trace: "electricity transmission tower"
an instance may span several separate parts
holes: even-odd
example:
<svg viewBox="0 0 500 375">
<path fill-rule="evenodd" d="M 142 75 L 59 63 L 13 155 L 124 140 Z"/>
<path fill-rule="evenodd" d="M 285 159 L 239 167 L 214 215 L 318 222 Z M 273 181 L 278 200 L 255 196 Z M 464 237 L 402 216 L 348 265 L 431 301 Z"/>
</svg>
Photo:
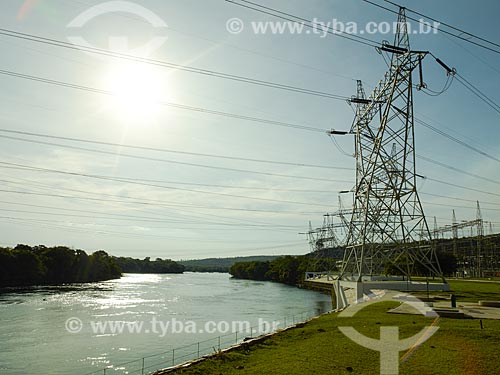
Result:
<svg viewBox="0 0 500 375">
<path fill-rule="evenodd" d="M 344 229 L 344 225 L 342 222 L 338 223 L 334 221 L 336 214 L 324 214 L 323 225 L 319 228 L 313 229 L 310 221 L 309 225 L 309 230 L 306 234 L 311 248 L 311 252 L 309 255 L 309 259 L 308 268 L 316 273 L 326 272 L 329 273 L 335 268 L 334 259 L 338 258 L 337 254 L 341 254 L 341 249 L 343 245 L 342 233 L 338 233 Z"/>
<path fill-rule="evenodd" d="M 413 93 L 414 83 L 412 77 L 413 71 L 419 67 L 420 79 L 417 88 L 426 86 L 423 82 L 421 62 L 428 52 L 411 50 L 409 41 L 408 30 L 404 8 L 400 9 L 398 20 L 398 27 L 393 46 L 385 41 L 379 51 L 388 53 L 391 57 L 390 66 L 384 77 L 367 98 L 360 80 L 357 84 L 357 95 L 349 101 L 356 106 L 356 116 L 350 132 L 355 135 L 356 183 L 354 194 L 354 204 L 340 278 L 343 280 L 362 281 L 364 277 L 383 275 L 389 268 L 393 274 L 405 275 L 409 280 L 418 268 L 420 274 L 442 277 L 429 229 L 417 190 L 417 174 L 415 168 Z"/>
<path fill-rule="evenodd" d="M 479 201 L 477 201 L 476 215 L 476 219 L 467 221 L 465 220 L 458 222 L 456 217 L 455 210 L 452 211 L 452 224 L 439 228 L 435 227 L 434 234 L 435 238 L 439 238 L 440 234 L 444 238 L 449 233 L 451 233 L 451 251 L 457 260 L 457 271 L 459 276 L 466 277 L 483 277 L 483 267 L 490 269 L 494 269 L 495 258 L 492 253 L 485 257 L 484 250 L 485 234 L 484 231 L 485 222 L 483 219 Z M 470 227 L 470 238 L 464 233 Z M 449 249 L 444 246 L 440 246 L 444 251 Z M 488 266 L 485 259 L 488 258 Z M 462 236 L 458 235 L 461 230 Z"/>
</svg>

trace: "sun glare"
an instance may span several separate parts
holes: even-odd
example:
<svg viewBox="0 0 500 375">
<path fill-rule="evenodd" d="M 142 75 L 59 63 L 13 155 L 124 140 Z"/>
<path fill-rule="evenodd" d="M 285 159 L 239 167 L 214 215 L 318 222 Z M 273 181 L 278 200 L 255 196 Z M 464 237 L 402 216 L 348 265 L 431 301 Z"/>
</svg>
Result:
<svg viewBox="0 0 500 375">
<path fill-rule="evenodd" d="M 104 82 L 105 90 L 113 93 L 106 100 L 105 104 L 108 110 L 123 120 L 132 121 L 138 125 L 142 125 L 154 119 L 158 113 L 161 105 L 159 102 L 166 97 L 166 83 L 165 76 L 152 68 L 143 64 L 130 64 L 115 65 L 111 67 L 105 77 Z"/>
</svg>

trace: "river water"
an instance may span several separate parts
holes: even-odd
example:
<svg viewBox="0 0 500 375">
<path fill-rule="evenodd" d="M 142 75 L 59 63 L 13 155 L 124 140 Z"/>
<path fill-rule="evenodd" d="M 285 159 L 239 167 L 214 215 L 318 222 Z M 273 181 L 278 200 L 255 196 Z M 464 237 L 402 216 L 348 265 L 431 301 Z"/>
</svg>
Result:
<svg viewBox="0 0 500 375">
<path fill-rule="evenodd" d="M 276 283 L 232 279 L 228 274 L 212 273 L 187 273 L 179 275 L 158 275 L 126 274 L 121 279 L 97 283 L 68 285 L 61 287 L 41 287 L 25 289 L 0 290 L 0 374 L 84 375 L 97 371 L 108 374 L 142 374 L 212 352 L 240 341 L 244 338 L 272 328 L 272 322 L 281 328 L 308 316 L 317 315 L 331 309 L 331 300 L 329 296 Z"/>
</svg>

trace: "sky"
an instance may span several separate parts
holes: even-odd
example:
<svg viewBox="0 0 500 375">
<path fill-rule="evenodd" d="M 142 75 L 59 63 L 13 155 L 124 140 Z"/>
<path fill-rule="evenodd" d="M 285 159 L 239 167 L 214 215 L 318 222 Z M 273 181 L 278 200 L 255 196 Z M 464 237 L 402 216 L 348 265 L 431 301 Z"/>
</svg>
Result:
<svg viewBox="0 0 500 375">
<path fill-rule="evenodd" d="M 338 193 L 354 186 L 353 137 L 338 137 L 338 148 L 326 133 L 328 129 L 349 130 L 355 114 L 344 98 L 356 93 L 356 81 L 361 79 L 368 94 L 388 69 L 377 49 L 342 37 L 312 32 L 255 34 L 254 22 L 283 21 L 224 0 L 153 0 L 130 2 L 79 0 L 12 0 L 0 2 L 0 28 L 68 43 L 84 42 L 90 46 L 169 63 L 166 67 L 1 35 L 0 72 L 0 246 L 31 245 L 63 245 L 92 252 L 101 249 L 118 256 L 184 259 L 272 254 L 304 254 L 310 250 L 305 234 L 311 221 L 314 228 L 322 224 L 323 214 L 338 210 Z M 416 123 L 415 128 L 416 154 L 458 169 L 454 170 L 417 158 L 417 172 L 423 176 L 418 187 L 430 228 L 435 216 L 440 227 L 451 223 L 453 208 L 459 221 L 476 219 L 476 200 L 480 200 L 483 217 L 497 233 L 500 227 L 499 114 L 455 80 L 446 92 L 432 97 L 429 91 L 415 91 L 414 108 L 416 115 L 440 131 L 466 144 L 469 148 Z M 500 55 L 439 32 L 411 34 L 412 48 L 431 52 L 499 104 Z M 355 23 L 363 31 L 369 23 L 396 22 L 396 15 L 361 0 L 342 1 L 328 0 L 255 0 L 259 4 L 318 22 Z M 406 7 L 499 44 L 499 3 L 495 1 L 400 1 Z M 247 83 L 199 73 L 199 69 L 337 95 L 336 99 Z M 428 88 L 438 93 L 447 81 L 446 71 L 428 54 L 422 66 Z M 378 33 L 361 35 L 379 44 L 394 35 Z M 279 125 L 275 122 L 319 128 L 319 132 Z M 253 122 L 242 117 L 266 119 L 274 123 Z M 353 198 L 342 194 L 343 203 L 348 208 Z M 397 10 L 391 3 L 374 0 L 378 4 Z M 179 65 L 195 68 L 197 72 L 174 68 Z M 158 42 L 146 52 L 143 45 Z M 237 119 L 219 112 L 237 114 Z"/>
</svg>

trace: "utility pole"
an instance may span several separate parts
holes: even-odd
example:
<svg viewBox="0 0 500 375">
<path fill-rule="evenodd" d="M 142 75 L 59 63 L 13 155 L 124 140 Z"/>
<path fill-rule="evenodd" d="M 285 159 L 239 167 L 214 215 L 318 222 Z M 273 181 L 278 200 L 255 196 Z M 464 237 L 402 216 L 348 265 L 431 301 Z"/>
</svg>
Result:
<svg viewBox="0 0 500 375">
<path fill-rule="evenodd" d="M 438 233 L 438 225 L 436 216 L 434 216 L 434 222 L 433 239 L 436 240 L 437 240 L 439 236 Z"/>
<path fill-rule="evenodd" d="M 457 256 L 457 249 L 458 229 L 458 223 L 456 217 L 455 210 L 453 210 L 452 213 L 452 228 L 453 248 L 453 253 L 456 258 Z"/>
<path fill-rule="evenodd" d="M 478 277 L 482 277 L 482 245 L 484 233 L 484 224 L 481 210 L 479 201 L 477 201 L 476 222 L 477 220 L 477 269 Z"/>
</svg>

